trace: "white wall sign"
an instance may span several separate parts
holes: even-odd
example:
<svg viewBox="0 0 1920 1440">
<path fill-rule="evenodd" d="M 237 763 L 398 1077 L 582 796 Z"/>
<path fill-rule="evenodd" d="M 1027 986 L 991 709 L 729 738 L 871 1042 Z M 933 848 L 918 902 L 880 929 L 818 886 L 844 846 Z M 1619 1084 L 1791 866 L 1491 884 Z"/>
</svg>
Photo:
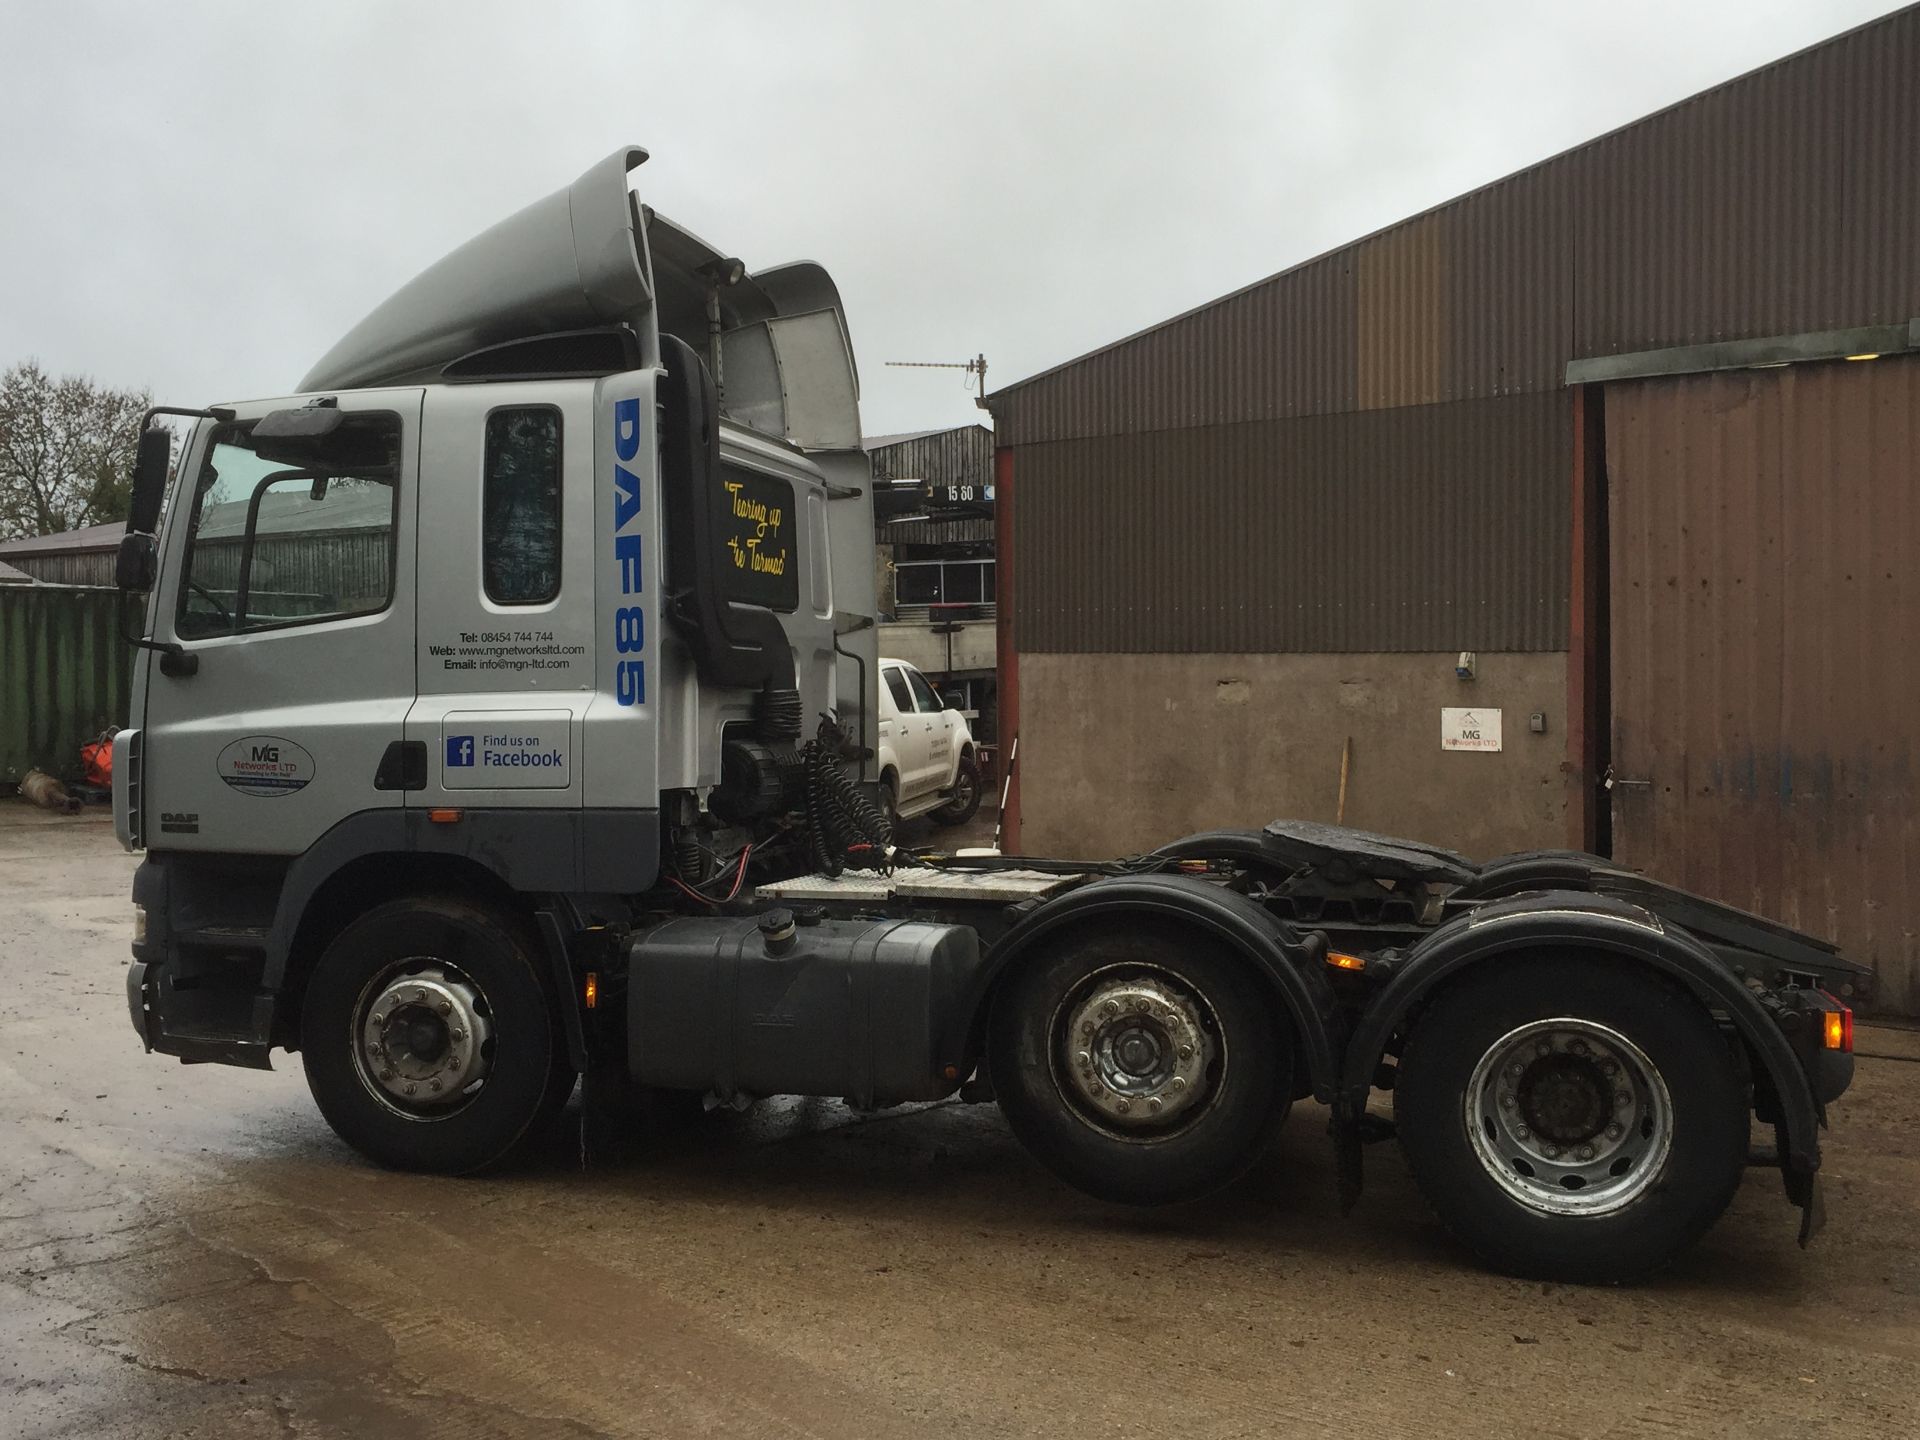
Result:
<svg viewBox="0 0 1920 1440">
<path fill-rule="evenodd" d="M 1502 748 L 1502 711 L 1497 708 L 1442 708 L 1442 748 L 1446 750 L 1499 752 Z"/>
</svg>

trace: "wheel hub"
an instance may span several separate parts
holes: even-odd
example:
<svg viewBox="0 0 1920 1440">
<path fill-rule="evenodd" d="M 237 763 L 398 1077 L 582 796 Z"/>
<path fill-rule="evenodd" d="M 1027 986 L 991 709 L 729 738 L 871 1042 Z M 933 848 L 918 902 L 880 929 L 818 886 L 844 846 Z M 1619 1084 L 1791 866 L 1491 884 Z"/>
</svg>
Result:
<svg viewBox="0 0 1920 1440">
<path fill-rule="evenodd" d="M 489 1065 L 491 1026 L 484 997 L 470 978 L 437 966 L 393 977 L 361 1004 L 356 1041 L 363 1074 L 388 1100 L 408 1110 L 432 1110 L 462 1102 L 486 1075 Z"/>
<path fill-rule="evenodd" d="M 1568 1017 L 1533 1022 L 1511 1031 L 1487 1049 L 1473 1071 L 1465 1098 L 1465 1122 L 1481 1165 L 1504 1190 L 1533 1209 L 1552 1214 L 1605 1214 L 1628 1205 L 1656 1180 L 1673 1142 L 1673 1111 L 1664 1079 L 1634 1042 L 1598 1022 Z"/>
<path fill-rule="evenodd" d="M 1058 1042 L 1064 1052 L 1062 1066 L 1072 1093 L 1104 1123 L 1130 1130 L 1159 1129 L 1180 1118 L 1206 1098 L 1216 1045 L 1195 999 L 1161 976 L 1099 980 L 1071 1009 Z"/>
</svg>

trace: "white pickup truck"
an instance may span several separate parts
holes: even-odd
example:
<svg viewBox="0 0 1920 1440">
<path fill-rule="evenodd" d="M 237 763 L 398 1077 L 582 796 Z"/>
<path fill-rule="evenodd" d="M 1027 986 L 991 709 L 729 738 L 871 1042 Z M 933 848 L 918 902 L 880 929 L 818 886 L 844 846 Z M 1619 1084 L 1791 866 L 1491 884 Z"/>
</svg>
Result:
<svg viewBox="0 0 1920 1440">
<path fill-rule="evenodd" d="M 878 748 L 881 798 L 892 819 L 910 819 L 926 814 L 942 824 L 959 825 L 972 818 L 981 802 L 982 781 L 976 748 L 967 720 L 958 709 L 946 706 L 922 673 L 908 663 L 895 659 L 880 659 Z"/>
</svg>

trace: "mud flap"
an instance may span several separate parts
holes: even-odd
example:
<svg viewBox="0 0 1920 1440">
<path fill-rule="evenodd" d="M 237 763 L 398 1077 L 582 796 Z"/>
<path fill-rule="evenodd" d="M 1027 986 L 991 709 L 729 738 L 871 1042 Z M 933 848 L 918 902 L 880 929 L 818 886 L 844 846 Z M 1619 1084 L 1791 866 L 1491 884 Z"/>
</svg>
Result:
<svg viewBox="0 0 1920 1440">
<path fill-rule="evenodd" d="M 1330 1127 L 1335 1153 L 1339 1204 L 1343 1214 L 1351 1212 L 1359 1198 L 1363 1184 L 1362 1129 L 1360 1121 L 1365 1109 L 1356 1112 L 1350 1103 L 1335 1102 Z"/>
</svg>

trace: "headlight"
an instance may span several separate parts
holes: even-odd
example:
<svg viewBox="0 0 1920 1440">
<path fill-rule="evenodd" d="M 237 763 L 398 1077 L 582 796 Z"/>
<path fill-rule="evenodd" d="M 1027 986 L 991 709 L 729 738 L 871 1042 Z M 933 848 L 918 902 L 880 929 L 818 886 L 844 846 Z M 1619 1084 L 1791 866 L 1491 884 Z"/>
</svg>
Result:
<svg viewBox="0 0 1920 1440">
<path fill-rule="evenodd" d="M 145 907 L 137 905 L 134 907 L 133 930 L 133 945 L 144 945 L 147 938 L 147 912 Z"/>
</svg>

